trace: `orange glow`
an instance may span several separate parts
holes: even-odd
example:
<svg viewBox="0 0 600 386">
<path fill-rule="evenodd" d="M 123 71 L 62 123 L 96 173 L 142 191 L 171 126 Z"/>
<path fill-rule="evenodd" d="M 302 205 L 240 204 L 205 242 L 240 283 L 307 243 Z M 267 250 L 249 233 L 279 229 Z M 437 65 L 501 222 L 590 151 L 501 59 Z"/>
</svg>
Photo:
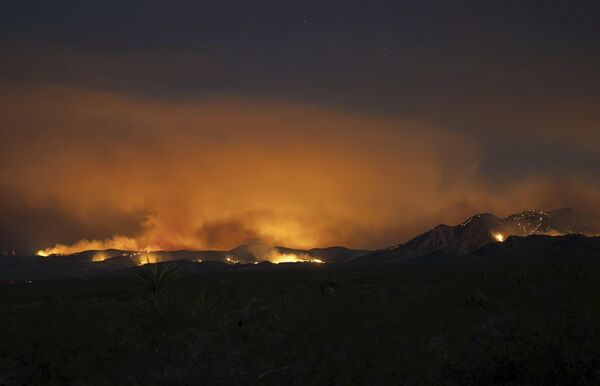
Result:
<svg viewBox="0 0 600 386">
<path fill-rule="evenodd" d="M 300 255 L 289 253 L 282 254 L 277 253 L 270 255 L 268 260 L 272 263 L 276 264 L 285 263 L 312 263 L 323 264 L 324 262 L 322 260 L 310 257 L 309 255 Z"/>
<path fill-rule="evenodd" d="M 139 242 L 135 239 L 122 236 L 116 236 L 106 240 L 90 240 L 84 239 L 72 245 L 58 244 L 52 247 L 37 251 L 36 255 L 45 257 L 56 254 L 67 255 L 90 250 L 99 250 L 116 249 L 126 251 L 142 251 L 151 249 L 155 250 L 160 248 L 140 247 Z"/>
<path fill-rule="evenodd" d="M 504 242 L 505 240 L 505 236 L 503 234 L 499 233 L 494 233 L 493 235 L 494 239 L 498 242 Z"/>
<path fill-rule="evenodd" d="M 252 241 L 301 249 L 341 244 L 353 247 L 376 247 L 413 232 L 398 222 L 397 213 L 402 213 L 401 221 L 438 213 L 440 208 L 431 208 L 431 202 L 439 202 L 436 182 L 442 174 L 438 168 L 447 166 L 446 158 L 462 162 L 464 154 L 475 154 L 477 145 L 465 136 L 414 123 L 321 107 L 274 100 L 234 99 L 215 98 L 179 104 L 80 89 L 51 87 L 27 92 L 20 89 L 10 97 L 11 107 L 0 106 L 15 121 L 46 128 L 35 138 L 16 136 L 9 149 L 27 148 L 42 155 L 58 136 L 70 139 L 59 153 L 51 152 L 44 162 L 32 162 L 20 152 L 6 151 L 4 164 L 19 165 L 19 170 L 11 170 L 11 179 L 4 182 L 36 206 L 51 205 L 78 223 L 89 225 L 90 231 L 82 230 L 82 238 L 113 233 L 115 237 L 83 240 L 72 245 L 48 246 L 64 255 L 87 250 L 199 250 L 214 249 L 227 250 Z M 129 219 L 144 216 L 133 226 L 116 230 L 122 217 Z M 126 132 L 95 124 L 105 118 L 115 123 L 115 127 L 127 127 Z M 103 133 L 94 146 L 89 146 L 89 132 Z M 104 207 L 116 214 L 110 222 L 102 217 Z M 445 190 L 444 197 L 463 197 L 456 192 Z M 399 165 L 381 174 L 382 165 Z M 451 164 L 447 170 L 472 170 Z M 111 148 L 112 157 L 106 157 L 106 148 Z M 45 185 L 43 192 L 31 187 Z M 447 149 L 461 149 L 454 155 Z"/>
<path fill-rule="evenodd" d="M 38 251 L 38 255 L 70 254 L 88 250 L 227 250 L 254 241 L 300 249 L 338 245 L 356 248 L 378 248 L 406 240 L 440 223 L 457 223 L 477 211 L 509 213 L 515 208 L 538 207 L 559 207 L 563 204 L 551 193 L 559 180 L 564 201 L 600 206 L 600 189 L 573 178 L 529 178 L 507 187 L 490 185 L 478 166 L 483 158 L 481 143 L 470 134 L 392 117 L 374 116 L 358 110 L 350 111 L 273 99 L 207 97 L 182 103 L 80 88 L 50 87 L 22 87 L 0 90 L 0 112 L 6 127 L 37 127 L 32 136 L 21 130 L 5 130 L 2 134 L 2 183 L 33 210 L 53 213 L 41 219 L 36 229 L 51 229 L 50 235 L 30 236 L 37 242 L 50 239 L 59 244 Z M 307 259 L 288 257 L 272 261 Z M 69 246 L 64 240 L 79 240 Z"/>
<path fill-rule="evenodd" d="M 135 256 L 134 260 L 138 266 L 140 266 L 148 264 L 155 264 L 160 262 L 161 261 L 159 257 L 155 254 L 149 251 L 145 251 L 147 252 L 133 254 Z"/>
<path fill-rule="evenodd" d="M 92 257 L 92 262 L 101 262 L 107 260 L 109 257 L 107 253 L 102 251 L 101 251 L 97 253 Z"/>
</svg>

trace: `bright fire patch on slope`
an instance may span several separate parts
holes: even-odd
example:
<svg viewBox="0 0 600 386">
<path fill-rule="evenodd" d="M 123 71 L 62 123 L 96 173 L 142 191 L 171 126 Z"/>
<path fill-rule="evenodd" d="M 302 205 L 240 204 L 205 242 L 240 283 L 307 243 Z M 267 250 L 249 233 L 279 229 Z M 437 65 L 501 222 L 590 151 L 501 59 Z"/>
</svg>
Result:
<svg viewBox="0 0 600 386">
<path fill-rule="evenodd" d="M 106 260 L 110 257 L 109 256 L 106 252 L 101 251 L 97 253 L 92 257 L 92 262 L 101 262 Z"/>
<path fill-rule="evenodd" d="M 136 265 L 152 264 L 162 261 L 161 257 L 152 251 L 168 251 L 174 249 L 164 248 L 160 245 L 153 245 L 143 246 L 136 240 L 125 237 L 117 236 L 108 241 L 90 240 L 82 240 L 75 244 L 71 245 L 58 244 L 53 247 L 36 251 L 38 256 L 46 257 L 54 255 L 69 255 L 85 251 L 94 250 L 99 251 L 91 257 L 93 262 L 100 262 L 106 260 L 111 257 L 105 250 L 112 249 L 120 250 L 127 253 Z M 226 263 L 231 264 L 270 262 L 274 264 L 289 263 L 304 263 L 323 264 L 326 262 L 321 259 L 299 251 L 298 252 L 290 250 L 281 251 L 277 248 L 268 245 L 260 244 L 253 244 L 248 246 L 250 254 L 253 259 L 248 261 L 233 254 L 227 254 L 224 259 Z"/>
<path fill-rule="evenodd" d="M 324 264 L 325 262 L 319 259 L 310 256 L 306 254 L 284 253 L 280 253 L 274 248 L 265 253 L 260 253 L 256 255 L 257 261 L 252 262 L 252 264 L 258 264 L 263 261 L 267 261 L 274 264 L 291 263 L 309 263 Z M 227 264 L 238 264 L 242 262 L 240 260 L 233 256 L 230 255 L 225 258 Z"/>
<path fill-rule="evenodd" d="M 136 251 L 157 250 L 161 249 L 160 246 L 156 246 L 151 244 L 143 244 L 132 238 L 121 236 L 116 236 L 107 240 L 93 240 L 83 239 L 74 244 L 69 245 L 61 244 L 56 244 L 55 246 L 40 250 L 36 252 L 36 255 L 44 257 L 52 255 L 68 255 L 85 251 L 93 250 L 104 251 L 102 250 L 115 249 L 125 251 Z"/>
<path fill-rule="evenodd" d="M 275 264 L 286 263 L 315 263 L 322 264 L 325 262 L 319 259 L 313 258 L 307 255 L 300 255 L 289 253 L 285 253 L 281 254 L 278 254 L 269 258 L 270 262 Z"/>
<path fill-rule="evenodd" d="M 47 257 L 56 253 L 53 248 L 47 248 L 49 249 L 40 250 L 36 252 L 36 255 L 42 257 Z"/>
<path fill-rule="evenodd" d="M 493 235 L 494 239 L 498 242 L 504 242 L 505 240 L 505 236 L 503 234 L 499 233 L 494 233 Z"/>
<path fill-rule="evenodd" d="M 161 260 L 159 256 L 155 254 L 150 251 L 146 251 L 146 252 L 134 254 L 134 260 L 137 265 L 140 266 L 148 264 L 155 264 L 160 262 Z"/>
</svg>

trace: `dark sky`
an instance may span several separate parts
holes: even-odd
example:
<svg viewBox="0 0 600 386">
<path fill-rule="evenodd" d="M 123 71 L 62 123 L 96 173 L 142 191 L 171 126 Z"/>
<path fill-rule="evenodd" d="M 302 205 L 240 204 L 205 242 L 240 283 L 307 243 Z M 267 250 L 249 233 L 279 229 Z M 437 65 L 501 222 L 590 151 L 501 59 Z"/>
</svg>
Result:
<svg viewBox="0 0 600 386">
<path fill-rule="evenodd" d="M 403 240 L 439 222 L 457 223 L 474 212 L 493 211 L 502 215 L 525 209 L 551 209 L 567 206 L 600 213 L 600 7 L 596 1 L 512 1 L 249 1 L 5 0 L 0 3 L 0 250 L 30 251 L 55 244 L 95 238 L 100 246 L 225 248 L 254 239 L 303 247 L 343 244 L 356 247 L 380 247 Z"/>
</svg>

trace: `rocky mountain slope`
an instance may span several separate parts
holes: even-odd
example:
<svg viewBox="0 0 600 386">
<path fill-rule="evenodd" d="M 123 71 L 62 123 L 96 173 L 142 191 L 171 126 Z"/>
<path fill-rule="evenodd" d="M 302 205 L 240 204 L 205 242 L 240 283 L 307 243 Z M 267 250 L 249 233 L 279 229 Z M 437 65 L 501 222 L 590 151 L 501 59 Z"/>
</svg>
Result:
<svg viewBox="0 0 600 386">
<path fill-rule="evenodd" d="M 502 218 L 491 214 L 478 214 L 455 226 L 440 225 L 418 236 L 404 244 L 377 251 L 370 255 L 360 258 L 361 261 L 388 261 L 417 259 L 434 254 L 457 255 L 467 255 L 474 252 L 488 244 L 505 242 L 511 236 L 517 236 L 544 235 L 553 236 L 569 234 L 579 234 L 591 237 L 600 236 L 600 218 L 591 214 L 578 212 L 571 209 L 562 209 L 550 212 L 538 211 L 527 211 Z"/>
</svg>

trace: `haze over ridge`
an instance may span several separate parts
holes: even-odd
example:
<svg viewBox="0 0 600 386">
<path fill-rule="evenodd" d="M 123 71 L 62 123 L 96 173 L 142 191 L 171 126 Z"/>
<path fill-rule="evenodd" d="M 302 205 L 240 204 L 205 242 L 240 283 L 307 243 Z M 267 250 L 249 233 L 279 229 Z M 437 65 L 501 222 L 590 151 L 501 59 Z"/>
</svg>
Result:
<svg viewBox="0 0 600 386">
<path fill-rule="evenodd" d="M 0 50 L 4 59 L 0 67 L 0 250 L 30 252 L 60 243 L 71 245 L 83 239 L 99 241 L 95 246 L 173 249 L 227 249 L 251 241 L 305 248 L 342 244 L 353 248 L 376 248 L 407 240 L 440 223 L 457 223 L 476 212 L 491 212 L 502 216 L 525 210 L 569 207 L 600 214 L 600 117 L 598 113 L 598 28 L 592 2 L 469 3 L 465 8 L 442 2 L 363 3 L 351 1 L 249 4 L 238 1 L 204 4 L 183 0 L 166 10 L 156 5 L 107 1 L 82 4 L 8 1 L 0 5 Z"/>
</svg>

